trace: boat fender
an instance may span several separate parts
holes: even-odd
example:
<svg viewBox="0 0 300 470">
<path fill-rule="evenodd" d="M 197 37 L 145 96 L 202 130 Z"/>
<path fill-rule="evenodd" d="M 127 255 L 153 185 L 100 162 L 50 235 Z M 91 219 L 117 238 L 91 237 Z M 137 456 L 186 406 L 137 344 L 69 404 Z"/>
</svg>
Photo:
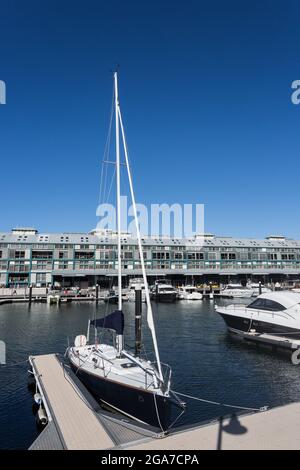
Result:
<svg viewBox="0 0 300 470">
<path fill-rule="evenodd" d="M 42 397 L 41 397 L 40 393 L 35 393 L 34 396 L 34 401 L 37 405 L 41 405 L 42 401 Z"/>
<path fill-rule="evenodd" d="M 44 409 L 40 407 L 38 411 L 37 416 L 38 423 L 42 425 L 42 426 L 46 426 L 47 422 L 48 424 L 48 419 L 46 413 Z"/>
<path fill-rule="evenodd" d="M 87 339 L 85 335 L 79 335 L 75 337 L 75 339 L 74 343 L 75 347 L 85 347 L 87 342 Z"/>
</svg>

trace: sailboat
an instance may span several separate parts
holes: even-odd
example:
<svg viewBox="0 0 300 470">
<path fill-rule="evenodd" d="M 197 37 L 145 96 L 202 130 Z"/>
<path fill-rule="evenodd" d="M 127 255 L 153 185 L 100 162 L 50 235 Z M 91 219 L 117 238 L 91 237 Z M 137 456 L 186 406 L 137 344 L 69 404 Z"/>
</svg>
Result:
<svg viewBox="0 0 300 470">
<path fill-rule="evenodd" d="M 118 73 L 114 72 L 114 102 L 116 145 L 116 169 L 118 252 L 118 293 L 117 298 L 118 306 L 116 310 L 102 318 L 90 320 L 88 326 L 87 334 L 77 336 L 73 346 L 68 349 L 68 357 L 72 368 L 78 377 L 95 397 L 99 401 L 104 405 L 130 418 L 159 428 L 164 431 L 171 425 L 171 413 L 174 405 L 184 410 L 185 405 L 171 389 L 171 379 L 172 371 L 170 366 L 161 362 L 158 347 L 147 279 L 144 260 L 134 192 L 126 142 L 118 95 Z M 151 362 L 142 357 L 139 349 L 132 353 L 124 348 L 124 315 L 122 309 L 122 281 L 121 238 L 120 171 L 120 129 L 122 138 L 125 160 L 134 215 L 138 246 L 140 256 L 147 310 L 147 322 L 151 333 L 156 360 Z M 90 334 L 91 328 L 97 329 L 102 328 L 113 332 L 114 344 L 98 343 L 96 332 L 94 344 L 90 344 Z"/>
</svg>

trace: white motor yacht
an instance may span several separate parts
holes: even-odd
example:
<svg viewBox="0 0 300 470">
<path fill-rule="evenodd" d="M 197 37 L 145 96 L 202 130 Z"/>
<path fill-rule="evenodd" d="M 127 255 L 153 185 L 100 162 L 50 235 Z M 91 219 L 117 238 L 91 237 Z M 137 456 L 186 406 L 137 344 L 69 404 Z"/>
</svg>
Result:
<svg viewBox="0 0 300 470">
<path fill-rule="evenodd" d="M 284 337 L 300 339 L 300 294 L 289 291 L 279 291 L 277 292 L 270 292 L 260 295 L 252 302 L 248 306 L 235 304 L 224 306 L 216 306 L 216 310 L 223 318 L 228 328 L 231 332 L 238 333 L 252 332 L 261 333 L 276 334 Z"/>
<path fill-rule="evenodd" d="M 157 280 L 151 291 L 151 299 L 156 301 L 159 302 L 175 302 L 177 299 L 177 291 L 172 285 L 170 281 L 164 280 Z"/>
<path fill-rule="evenodd" d="M 266 287 L 262 284 L 261 285 L 258 283 L 248 283 L 247 286 L 248 288 L 253 290 L 253 294 L 251 295 L 254 297 L 256 297 L 261 294 L 271 292 L 273 291 L 270 288 Z"/>
<path fill-rule="evenodd" d="M 182 300 L 194 300 L 192 301 L 198 300 L 202 300 L 203 297 L 202 292 L 201 294 L 195 286 L 186 285 L 188 286 L 184 286 L 178 287 L 178 298 Z"/>
<path fill-rule="evenodd" d="M 245 287 L 240 284 L 228 284 L 225 288 L 221 290 L 220 294 L 222 297 L 237 298 L 248 298 L 252 297 L 253 293 L 253 289 L 251 289 L 247 287 Z"/>
</svg>

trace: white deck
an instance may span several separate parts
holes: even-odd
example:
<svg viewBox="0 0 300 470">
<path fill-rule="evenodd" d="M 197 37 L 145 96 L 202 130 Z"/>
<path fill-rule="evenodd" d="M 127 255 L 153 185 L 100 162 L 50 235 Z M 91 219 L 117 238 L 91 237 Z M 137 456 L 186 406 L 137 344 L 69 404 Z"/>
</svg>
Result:
<svg viewBox="0 0 300 470">
<path fill-rule="evenodd" d="M 125 384 L 143 390 L 153 391 L 161 396 L 162 392 L 154 378 L 155 372 L 150 363 L 140 358 L 132 358 L 132 361 L 127 357 L 117 358 L 117 351 L 113 346 L 103 344 L 99 345 L 88 345 L 80 347 L 72 347 L 69 351 L 69 358 L 73 365 L 89 373 L 102 378 L 107 378 L 121 384 Z"/>
</svg>

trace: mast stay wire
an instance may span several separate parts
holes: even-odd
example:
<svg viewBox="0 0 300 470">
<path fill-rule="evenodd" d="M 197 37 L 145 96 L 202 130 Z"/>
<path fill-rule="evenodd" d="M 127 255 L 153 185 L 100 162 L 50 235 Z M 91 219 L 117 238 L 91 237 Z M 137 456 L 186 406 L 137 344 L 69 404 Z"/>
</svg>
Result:
<svg viewBox="0 0 300 470">
<path fill-rule="evenodd" d="M 112 126 L 113 117 L 114 113 L 114 88 L 113 88 L 111 108 L 108 130 L 107 136 L 104 149 L 102 162 L 101 167 L 101 171 L 99 191 L 98 198 L 98 204 L 100 204 L 105 201 L 104 200 L 106 190 L 107 180 L 107 169 L 108 165 L 104 162 L 106 162 L 109 160 L 109 156 L 111 144 Z"/>
</svg>

